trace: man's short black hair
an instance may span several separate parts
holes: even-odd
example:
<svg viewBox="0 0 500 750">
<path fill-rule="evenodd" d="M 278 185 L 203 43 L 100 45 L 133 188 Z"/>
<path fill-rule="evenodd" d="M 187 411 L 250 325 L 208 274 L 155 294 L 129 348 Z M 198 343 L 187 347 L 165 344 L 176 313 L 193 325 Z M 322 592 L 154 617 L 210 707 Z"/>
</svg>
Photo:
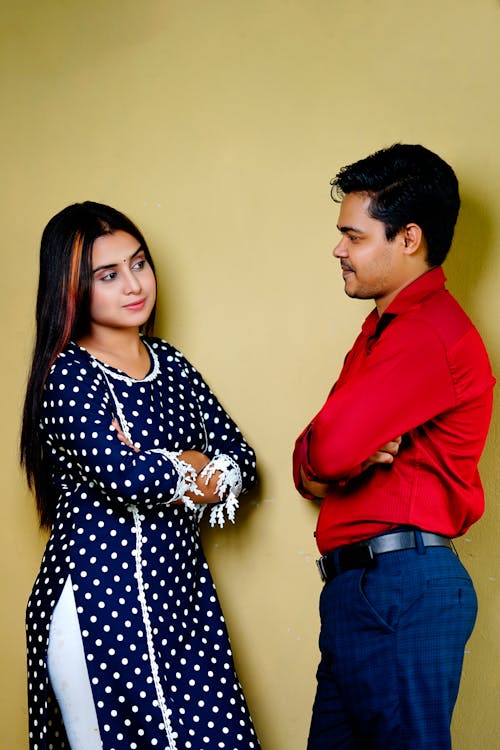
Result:
<svg viewBox="0 0 500 750">
<path fill-rule="evenodd" d="M 460 206 L 458 181 L 452 168 L 439 156 L 421 145 L 403 144 L 397 143 L 387 148 L 382 149 L 363 159 L 342 168 L 331 182 L 331 193 L 334 200 L 339 203 L 346 194 L 357 192 L 369 195 L 371 199 L 368 210 L 370 216 L 384 223 L 386 236 L 389 241 L 409 223 L 415 223 L 421 228 L 428 247 L 427 263 L 432 267 L 441 265 L 449 251 Z"/>
</svg>

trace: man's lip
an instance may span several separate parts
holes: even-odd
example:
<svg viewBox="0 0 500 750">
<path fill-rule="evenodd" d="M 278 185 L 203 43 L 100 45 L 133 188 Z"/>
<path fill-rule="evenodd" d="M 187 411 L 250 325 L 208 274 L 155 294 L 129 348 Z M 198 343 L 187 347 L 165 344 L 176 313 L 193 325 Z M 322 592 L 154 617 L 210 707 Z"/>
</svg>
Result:
<svg viewBox="0 0 500 750">
<path fill-rule="evenodd" d="M 342 263 L 341 264 L 341 270 L 343 275 L 354 272 L 354 269 L 349 265 Z"/>
</svg>

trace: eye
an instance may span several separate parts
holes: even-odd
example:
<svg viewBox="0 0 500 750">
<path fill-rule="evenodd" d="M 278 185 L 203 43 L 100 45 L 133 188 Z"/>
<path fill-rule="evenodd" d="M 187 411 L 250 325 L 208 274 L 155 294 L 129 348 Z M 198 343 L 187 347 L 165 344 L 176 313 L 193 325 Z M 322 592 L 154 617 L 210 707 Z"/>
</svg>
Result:
<svg viewBox="0 0 500 750">
<path fill-rule="evenodd" d="M 99 280 L 105 282 L 109 282 L 114 280 L 117 276 L 117 272 L 113 271 L 110 272 L 100 277 Z"/>
<path fill-rule="evenodd" d="M 142 270 L 146 264 L 146 259 L 141 259 L 137 261 L 132 265 L 132 270 Z"/>
</svg>

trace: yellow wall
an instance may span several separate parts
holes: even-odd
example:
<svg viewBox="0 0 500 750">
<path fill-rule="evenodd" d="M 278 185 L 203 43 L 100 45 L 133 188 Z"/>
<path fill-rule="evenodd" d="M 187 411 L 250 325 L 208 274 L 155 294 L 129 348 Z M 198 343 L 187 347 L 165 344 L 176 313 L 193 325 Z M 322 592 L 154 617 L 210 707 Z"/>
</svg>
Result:
<svg viewBox="0 0 500 750">
<path fill-rule="evenodd" d="M 296 434 L 323 399 L 367 310 L 367 304 L 345 299 L 337 265 L 329 255 L 335 237 L 336 209 L 329 199 L 329 180 L 339 167 L 393 141 L 422 142 L 452 162 L 462 182 L 463 207 L 454 250 L 446 267 L 451 287 L 481 329 L 496 369 L 500 358 L 500 281 L 499 0 L 421 0 L 417 4 L 390 0 L 209 0 L 3 0 L 0 13 L 2 216 L 1 318 L 4 334 L 1 401 L 1 448 L 2 660 L 0 696 L 2 746 L 11 750 L 26 748 L 23 611 L 44 545 L 17 464 L 18 423 L 31 344 L 39 236 L 47 219 L 67 203 L 88 198 L 113 204 L 133 216 L 151 242 L 161 279 L 159 333 L 171 339 L 198 365 L 256 448 L 260 458 L 261 490 L 250 497 L 237 527 L 204 535 L 230 629 L 237 663 L 265 750 L 302 750 L 306 737 L 317 657 L 317 600 L 321 585 L 315 571 L 313 529 L 317 510 L 296 495 L 290 479 L 290 452 Z M 500 748 L 500 603 L 497 408 L 482 466 L 488 505 L 486 515 L 458 546 L 476 584 L 480 601 L 480 617 L 466 655 L 463 685 L 454 721 L 455 750 Z"/>
</svg>

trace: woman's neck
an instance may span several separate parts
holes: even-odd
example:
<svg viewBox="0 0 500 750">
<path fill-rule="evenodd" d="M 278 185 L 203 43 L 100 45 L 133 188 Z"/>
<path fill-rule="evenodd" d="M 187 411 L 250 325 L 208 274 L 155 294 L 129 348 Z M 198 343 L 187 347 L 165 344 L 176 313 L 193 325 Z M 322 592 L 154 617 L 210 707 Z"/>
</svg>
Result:
<svg viewBox="0 0 500 750">
<path fill-rule="evenodd" d="M 76 342 L 84 348 L 97 359 L 104 363 L 121 370 L 131 377 L 142 380 L 150 370 L 150 359 L 149 354 L 136 329 L 105 329 L 92 330 Z"/>
</svg>

